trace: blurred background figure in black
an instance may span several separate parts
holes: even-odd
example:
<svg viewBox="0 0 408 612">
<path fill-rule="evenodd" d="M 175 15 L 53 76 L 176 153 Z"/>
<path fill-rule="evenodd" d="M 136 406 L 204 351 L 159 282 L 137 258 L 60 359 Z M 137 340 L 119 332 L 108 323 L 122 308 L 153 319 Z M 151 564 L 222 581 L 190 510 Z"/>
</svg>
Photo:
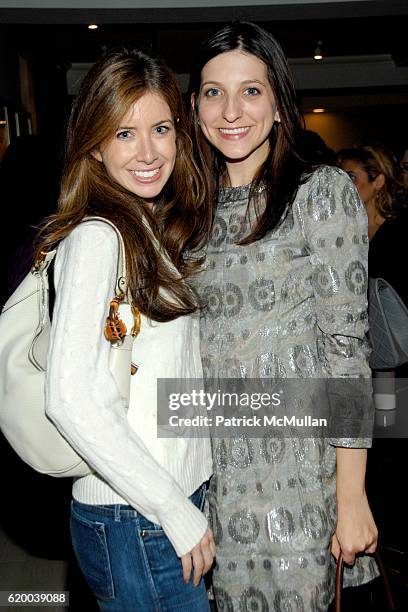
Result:
<svg viewBox="0 0 408 612">
<path fill-rule="evenodd" d="M 306 161 L 311 162 L 317 165 L 323 164 L 332 165 L 336 165 L 336 154 L 331 148 L 327 146 L 322 137 L 315 131 L 304 129 L 299 133 L 297 143 L 297 150 L 301 156 Z"/>
<path fill-rule="evenodd" d="M 36 227 L 43 218 L 55 210 L 58 196 L 61 158 L 57 143 L 51 144 L 38 135 L 31 135 L 16 139 L 8 147 L 0 164 L 0 180 L 2 199 L 3 239 L 1 243 L 1 260 L 2 264 L 1 283 L 1 305 L 5 302 L 30 269 L 32 265 L 35 248 Z"/>
</svg>

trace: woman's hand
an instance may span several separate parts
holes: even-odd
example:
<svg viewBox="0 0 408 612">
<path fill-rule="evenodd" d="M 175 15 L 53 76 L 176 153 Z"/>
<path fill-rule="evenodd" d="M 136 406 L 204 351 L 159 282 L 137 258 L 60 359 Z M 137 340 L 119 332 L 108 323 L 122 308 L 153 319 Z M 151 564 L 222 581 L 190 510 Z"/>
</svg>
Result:
<svg viewBox="0 0 408 612">
<path fill-rule="evenodd" d="M 365 492 L 360 497 L 355 496 L 348 499 L 339 501 L 337 527 L 332 539 L 331 548 L 331 552 L 337 560 L 341 551 L 345 563 L 352 565 L 355 560 L 355 554 L 363 552 L 370 553 L 374 553 L 376 549 L 378 533 L 368 502 Z"/>
<path fill-rule="evenodd" d="M 368 502 L 365 490 L 365 474 L 367 455 L 366 449 L 360 448 L 344 448 L 338 447 L 336 451 L 337 461 L 337 506 L 338 514 L 336 531 L 332 539 L 331 552 L 337 560 L 341 551 L 344 561 L 348 564 L 353 564 L 355 560 L 355 555 L 362 552 L 371 553 L 375 552 L 377 541 L 378 533 Z"/>
<path fill-rule="evenodd" d="M 194 570 L 193 582 L 194 586 L 198 585 L 202 576 L 208 572 L 212 565 L 216 554 L 216 549 L 212 531 L 209 527 L 197 545 L 188 553 L 182 556 L 181 560 L 183 571 L 183 578 L 186 583 L 190 580 L 191 570 Z"/>
</svg>

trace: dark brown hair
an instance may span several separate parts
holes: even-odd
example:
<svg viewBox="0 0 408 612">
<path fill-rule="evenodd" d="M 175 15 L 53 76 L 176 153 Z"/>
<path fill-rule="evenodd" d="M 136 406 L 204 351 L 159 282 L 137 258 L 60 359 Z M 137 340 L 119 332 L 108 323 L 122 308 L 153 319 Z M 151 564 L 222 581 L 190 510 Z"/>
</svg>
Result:
<svg viewBox="0 0 408 612">
<path fill-rule="evenodd" d="M 303 124 L 303 120 L 297 103 L 295 89 L 286 58 L 281 47 L 271 34 L 255 24 L 246 22 L 234 22 L 218 31 L 203 44 L 195 63 L 191 76 L 189 89 L 197 101 L 200 90 L 202 70 L 208 61 L 222 53 L 235 50 L 239 50 L 255 56 L 266 65 L 269 82 L 279 111 L 280 123 L 275 122 L 269 136 L 270 150 L 266 160 L 259 169 L 251 184 L 249 201 L 254 203 L 257 218 L 257 222 L 252 232 L 239 244 L 249 244 L 260 239 L 269 231 L 278 226 L 295 197 L 300 183 L 305 179 L 309 167 L 296 152 L 296 142 Z M 200 161 L 207 184 L 213 208 L 216 202 L 216 194 L 221 182 L 227 178 L 225 161 L 223 157 L 204 137 L 198 124 L 197 103 L 191 113 L 193 140 L 197 157 Z M 266 207 L 260 211 L 258 194 L 264 189 L 266 196 Z"/>
<path fill-rule="evenodd" d="M 193 159 L 191 138 L 188 133 L 181 94 L 174 73 L 160 60 L 151 58 L 140 51 L 111 51 L 94 65 L 85 78 L 73 107 L 68 125 L 65 165 L 62 179 L 58 213 L 49 219 L 43 228 L 40 251 L 49 250 L 65 237 L 88 215 L 98 215 L 112 221 L 120 231 L 124 240 L 128 265 L 129 288 L 133 301 L 144 314 L 157 321 L 167 321 L 196 310 L 196 298 L 183 279 L 193 274 L 199 263 L 198 257 L 188 257 L 187 253 L 202 247 L 208 234 L 209 217 L 205 210 L 205 187 Z M 114 135 L 123 117 L 137 100 L 146 92 L 158 93 L 169 106 L 175 127 L 177 154 L 173 173 L 155 203 L 154 215 L 143 199 L 125 189 L 109 176 L 103 164 L 95 159 L 93 152 Z M 152 234 L 167 253 L 182 278 L 165 263 L 152 239 Z M 143 218 L 148 220 L 152 231 L 147 228 Z"/>
<path fill-rule="evenodd" d="M 404 189 L 401 174 L 401 170 L 392 152 L 384 147 L 376 145 L 363 145 L 363 146 L 347 149 L 339 150 L 337 157 L 339 166 L 348 159 L 357 163 L 367 175 L 369 182 L 373 182 L 381 173 L 384 177 L 384 186 L 376 193 L 375 205 L 376 209 L 385 219 L 396 218 L 403 207 L 406 206 Z"/>
</svg>

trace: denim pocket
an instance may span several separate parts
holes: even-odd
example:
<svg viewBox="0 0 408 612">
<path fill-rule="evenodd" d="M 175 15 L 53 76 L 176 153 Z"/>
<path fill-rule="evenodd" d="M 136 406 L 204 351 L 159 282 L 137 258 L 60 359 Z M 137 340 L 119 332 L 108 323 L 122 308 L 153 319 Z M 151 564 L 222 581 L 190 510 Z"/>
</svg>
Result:
<svg viewBox="0 0 408 612">
<path fill-rule="evenodd" d="M 72 508 L 70 524 L 73 547 L 81 570 L 94 595 L 98 598 L 106 600 L 114 599 L 115 595 L 109 555 L 105 530 L 105 524 L 87 519 L 79 515 L 77 511 Z"/>
</svg>

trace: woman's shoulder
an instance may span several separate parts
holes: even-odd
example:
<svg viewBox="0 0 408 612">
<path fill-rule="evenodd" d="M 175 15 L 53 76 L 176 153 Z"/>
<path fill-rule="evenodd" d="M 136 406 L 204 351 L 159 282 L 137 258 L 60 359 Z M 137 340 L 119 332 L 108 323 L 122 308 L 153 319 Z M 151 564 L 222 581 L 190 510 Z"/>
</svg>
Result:
<svg viewBox="0 0 408 612">
<path fill-rule="evenodd" d="M 89 220 L 85 219 L 73 228 L 71 232 L 67 235 L 67 239 L 76 240 L 85 238 L 92 239 L 96 239 L 101 238 L 113 242 L 117 239 L 115 229 L 109 222 L 102 219 L 98 219 L 90 218 Z"/>
<path fill-rule="evenodd" d="M 58 247 L 57 260 L 59 262 L 65 261 L 65 265 L 71 266 L 74 262 L 86 262 L 86 267 L 90 270 L 94 270 L 102 266 L 107 270 L 111 268 L 116 268 L 119 246 L 118 239 L 115 230 L 105 222 L 97 220 L 91 220 L 80 223 L 74 227 L 70 233 L 63 239 Z"/>
<path fill-rule="evenodd" d="M 347 173 L 335 166 L 321 165 L 314 168 L 310 171 L 302 176 L 302 184 L 308 189 L 312 189 L 319 185 L 328 186 L 351 186 L 352 183 Z"/>
<path fill-rule="evenodd" d="M 106 222 L 101 220 L 93 219 L 91 220 L 83 221 L 74 227 L 64 239 L 62 245 L 64 249 L 71 249 L 80 248 L 89 252 L 96 256 L 102 251 L 117 252 L 118 248 L 118 238 L 114 228 Z"/>
</svg>

